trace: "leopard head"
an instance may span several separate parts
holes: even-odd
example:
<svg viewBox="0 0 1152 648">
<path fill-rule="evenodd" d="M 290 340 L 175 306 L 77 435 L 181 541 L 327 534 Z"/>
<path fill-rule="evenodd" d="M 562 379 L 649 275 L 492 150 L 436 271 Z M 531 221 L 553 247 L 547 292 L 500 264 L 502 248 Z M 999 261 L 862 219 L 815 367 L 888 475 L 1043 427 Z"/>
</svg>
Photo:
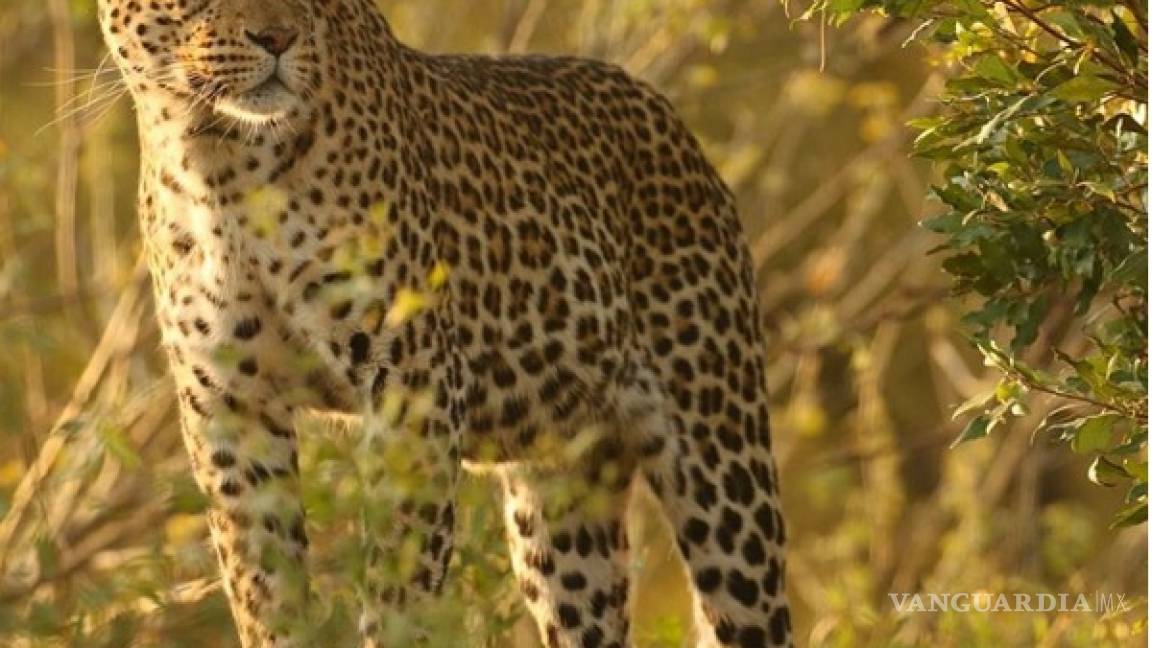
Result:
<svg viewBox="0 0 1152 648">
<path fill-rule="evenodd" d="M 252 127 L 271 126 L 307 117 L 325 80 L 326 42 L 330 22 L 324 15 L 341 0 L 99 0 L 99 14 L 106 43 L 132 90 L 138 105 L 154 106 L 168 110 L 181 107 L 188 113 L 233 120 Z"/>
</svg>

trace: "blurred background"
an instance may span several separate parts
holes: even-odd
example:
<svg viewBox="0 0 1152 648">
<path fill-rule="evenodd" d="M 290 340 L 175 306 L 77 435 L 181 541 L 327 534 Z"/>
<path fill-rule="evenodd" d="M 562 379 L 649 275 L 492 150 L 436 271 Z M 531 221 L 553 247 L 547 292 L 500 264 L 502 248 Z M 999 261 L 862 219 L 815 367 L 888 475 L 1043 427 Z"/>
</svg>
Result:
<svg viewBox="0 0 1152 648">
<path fill-rule="evenodd" d="M 930 49 L 904 43 L 916 25 L 876 17 L 827 28 L 794 19 L 806 8 L 770 0 L 389 0 L 380 4 L 403 41 L 434 52 L 573 53 L 616 62 L 668 93 L 737 194 L 759 271 L 761 299 L 765 306 L 776 443 L 790 528 L 789 579 L 799 640 L 811 646 L 1135 646 L 1146 642 L 1147 527 L 1111 530 L 1107 526 L 1123 495 L 1085 481 L 1089 460 L 1031 438 L 1043 411 L 986 441 L 949 449 L 963 425 L 950 420 L 955 406 L 997 384 L 968 345 L 937 260 L 927 254 L 937 242 L 916 223 L 934 210 L 927 196 L 931 169 L 909 157 L 908 120 L 934 114 L 934 99 L 949 71 Z M 92 2 L 83 0 L 4 0 L 0 5 L 0 506 L 0 645 L 235 645 L 175 421 L 174 400 L 160 356 L 133 210 L 137 152 L 132 107 L 106 66 Z M 509 586 L 489 485 L 478 481 L 467 495 L 473 506 L 450 600 L 485 613 L 485 632 L 460 632 L 456 645 L 534 646 L 535 639 Z M 642 498 L 636 510 L 637 645 L 650 648 L 689 645 L 690 617 L 682 574 L 663 527 Z M 1125 594 L 1132 612 L 1105 613 L 897 613 L 888 594 L 917 592 Z M 339 561 L 323 537 L 342 526 L 338 511 L 322 511 L 325 490 L 338 480 L 325 470 L 325 427 L 317 423 L 304 454 L 321 591 L 326 568 Z"/>
</svg>

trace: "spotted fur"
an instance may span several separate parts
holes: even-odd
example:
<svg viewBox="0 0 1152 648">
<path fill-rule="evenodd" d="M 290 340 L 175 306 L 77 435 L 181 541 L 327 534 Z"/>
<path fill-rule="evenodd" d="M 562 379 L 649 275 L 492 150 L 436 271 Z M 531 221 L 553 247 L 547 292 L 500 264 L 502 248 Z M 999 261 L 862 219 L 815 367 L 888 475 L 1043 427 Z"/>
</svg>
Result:
<svg viewBox="0 0 1152 648">
<path fill-rule="evenodd" d="M 650 486 L 664 506 L 695 590 L 698 645 L 758 647 L 790 644 L 791 630 L 784 590 L 784 533 L 771 454 L 764 365 L 752 270 L 731 196 L 665 98 L 613 66 L 576 58 L 433 56 L 402 46 L 369 0 L 99 0 L 102 29 L 136 100 L 142 146 L 140 216 L 154 279 L 158 315 L 180 397 L 184 436 L 198 483 L 211 499 L 210 528 L 244 646 L 293 646 L 308 642 L 298 622 L 310 596 L 304 566 L 308 544 L 298 490 L 295 414 L 306 407 L 354 413 L 375 409 L 386 394 L 430 394 L 417 428 L 433 493 L 411 494 L 390 530 L 375 529 L 382 557 L 399 537 L 422 537 L 419 570 L 400 586 L 370 585 L 363 626 L 366 643 L 380 646 L 384 610 L 414 605 L 438 589 L 451 554 L 455 484 L 462 461 L 491 467 L 504 483 L 509 540 L 516 577 L 548 647 L 608 648 L 629 645 L 627 540 L 622 520 L 634 475 Z M 395 317 L 395 303 L 423 290 L 436 274 L 448 277 L 426 308 L 410 318 Z M 558 496 L 561 481 L 588 497 Z"/>
</svg>

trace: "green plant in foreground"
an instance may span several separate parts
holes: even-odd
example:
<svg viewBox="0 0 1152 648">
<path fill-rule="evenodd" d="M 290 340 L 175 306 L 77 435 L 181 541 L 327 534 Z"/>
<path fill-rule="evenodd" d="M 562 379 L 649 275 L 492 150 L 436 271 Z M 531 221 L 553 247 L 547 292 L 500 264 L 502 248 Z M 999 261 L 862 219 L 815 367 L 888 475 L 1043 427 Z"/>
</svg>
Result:
<svg viewBox="0 0 1152 648">
<path fill-rule="evenodd" d="M 937 249 L 958 295 L 969 296 L 972 306 L 965 319 L 987 364 L 1003 375 L 995 389 L 962 405 L 956 415 L 975 413 L 956 443 L 981 438 L 1025 413 L 1038 394 L 1048 395 L 1051 410 L 1036 429 L 1094 458 L 1087 475 L 1095 484 L 1129 486 L 1125 506 L 1116 514 L 1115 525 L 1134 525 L 1147 520 L 1147 179 L 1147 11 L 1144 3 L 1112 0 L 1035 2 L 1030 0 L 927 2 L 920 0 L 826 0 L 808 12 L 840 23 L 858 11 L 871 10 L 918 24 L 914 38 L 935 44 L 955 72 L 945 85 L 939 114 L 911 122 L 919 132 L 914 153 L 937 163 L 942 179 L 933 191 L 945 209 L 922 224 L 946 239 Z M 1052 370 L 1038 368 L 1048 352 L 1055 356 Z"/>
</svg>

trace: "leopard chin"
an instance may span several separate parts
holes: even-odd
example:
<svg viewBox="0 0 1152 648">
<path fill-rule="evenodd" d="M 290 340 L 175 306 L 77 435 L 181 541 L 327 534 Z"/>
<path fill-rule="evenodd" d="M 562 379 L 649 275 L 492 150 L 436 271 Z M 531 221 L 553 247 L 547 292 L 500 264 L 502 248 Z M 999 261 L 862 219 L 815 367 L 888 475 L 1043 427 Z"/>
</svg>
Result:
<svg viewBox="0 0 1152 648">
<path fill-rule="evenodd" d="M 294 110 L 300 106 L 300 98 L 277 77 L 273 77 L 251 90 L 223 98 L 216 103 L 215 108 L 217 112 L 252 126 L 272 125 L 287 120 Z"/>
</svg>

